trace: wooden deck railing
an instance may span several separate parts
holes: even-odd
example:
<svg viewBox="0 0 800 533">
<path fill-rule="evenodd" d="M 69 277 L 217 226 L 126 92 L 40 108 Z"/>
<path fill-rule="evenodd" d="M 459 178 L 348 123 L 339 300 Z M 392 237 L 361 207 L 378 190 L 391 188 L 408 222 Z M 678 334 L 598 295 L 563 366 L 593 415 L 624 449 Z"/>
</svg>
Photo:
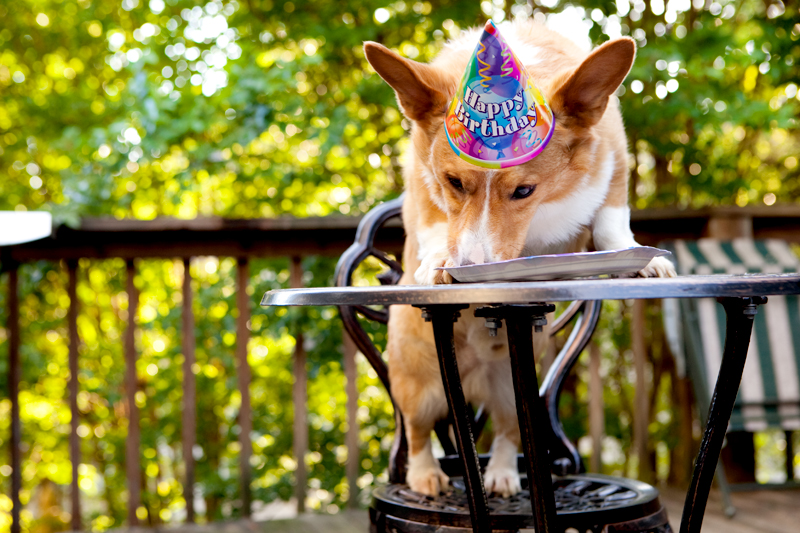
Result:
<svg viewBox="0 0 800 533">
<path fill-rule="evenodd" d="M 78 467 L 80 463 L 78 393 L 78 301 L 76 294 L 78 259 L 123 258 L 126 262 L 126 287 L 129 305 L 128 321 L 124 336 L 126 404 L 129 420 L 126 448 L 126 474 L 128 486 L 128 522 L 131 527 L 139 523 L 136 512 L 141 500 L 141 485 L 139 415 L 135 399 L 136 385 L 135 310 L 138 306 L 138 291 L 134 281 L 137 258 L 182 258 L 184 266 L 182 313 L 182 332 L 194 332 L 190 267 L 191 257 L 204 256 L 236 257 L 237 263 L 236 374 L 242 403 L 239 415 L 241 478 L 244 515 L 249 517 L 251 505 L 250 434 L 252 426 L 249 392 L 250 372 L 247 357 L 251 297 L 246 292 L 249 275 L 249 260 L 256 257 L 291 257 L 290 280 L 292 288 L 302 286 L 301 258 L 310 255 L 338 256 L 352 243 L 359 218 L 332 217 L 328 218 L 230 220 L 215 218 L 188 220 L 162 219 L 143 221 L 96 218 L 83 220 L 79 228 L 58 227 L 52 238 L 0 249 L 0 266 L 8 275 L 7 322 L 9 363 L 8 382 L 11 405 L 10 448 L 12 519 L 11 533 L 20 532 L 21 440 L 19 389 L 21 367 L 18 284 L 18 268 L 21 263 L 38 260 L 63 260 L 68 274 L 69 400 L 72 417 L 69 444 L 72 467 L 72 530 L 82 530 Z M 661 210 L 633 212 L 632 228 L 640 243 L 654 245 L 665 239 L 710 236 L 721 238 L 744 236 L 780 238 L 800 243 L 800 206 L 776 206 L 760 208 L 715 208 L 697 211 Z M 192 366 L 195 362 L 195 335 L 182 334 L 184 389 L 182 411 L 182 441 L 185 472 L 183 487 L 189 523 L 195 520 L 193 489 L 195 482 L 193 448 L 196 443 L 196 384 Z M 307 476 L 303 459 L 308 448 L 305 357 L 302 334 L 297 331 L 294 368 L 294 453 L 297 459 L 296 492 L 299 512 L 304 510 Z M 358 446 L 355 346 L 345 337 L 344 368 L 346 379 L 348 430 L 345 443 L 352 459 Z M 379 246 L 388 251 L 400 251 L 403 238 L 402 228 L 396 224 L 383 233 Z M 351 501 L 355 501 L 358 460 L 349 460 L 346 469 Z M 592 356 L 591 368 L 598 369 L 598 354 Z M 602 408 L 593 403 L 592 412 L 602 416 Z M 593 379 L 591 389 L 596 395 L 599 381 Z M 636 440 L 641 454 L 641 436 Z M 602 428 L 595 420 L 590 427 Z"/>
</svg>

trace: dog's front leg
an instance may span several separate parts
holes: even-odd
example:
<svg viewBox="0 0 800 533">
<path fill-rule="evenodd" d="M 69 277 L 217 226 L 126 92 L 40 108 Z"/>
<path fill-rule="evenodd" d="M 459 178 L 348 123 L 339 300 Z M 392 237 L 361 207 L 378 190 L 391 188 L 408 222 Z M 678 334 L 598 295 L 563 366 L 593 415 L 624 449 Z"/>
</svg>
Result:
<svg viewBox="0 0 800 533">
<path fill-rule="evenodd" d="M 630 229 L 630 209 L 626 206 L 602 206 L 596 215 L 593 230 L 593 239 L 596 250 L 612 250 L 640 246 L 635 240 Z M 673 263 L 664 256 L 653 258 L 644 269 L 638 272 L 640 277 L 675 277 L 676 273 Z"/>
<path fill-rule="evenodd" d="M 422 319 L 419 310 L 409 306 L 393 306 L 390 313 L 387 350 L 389 359 L 389 374 L 393 398 L 403 416 L 409 450 L 408 457 L 407 483 L 414 491 L 434 496 L 447 487 L 449 479 L 441 469 L 438 460 L 432 455 L 431 436 L 435 422 L 447 416 L 448 408 L 442 384 L 432 330 Z"/>
<path fill-rule="evenodd" d="M 414 277 L 416 282 L 421 285 L 449 284 L 453 283 L 453 277 L 446 271 L 436 269 L 440 267 L 451 267 L 455 266 L 454 262 L 445 254 L 431 254 L 421 259 L 421 265 L 415 272 Z"/>
<path fill-rule="evenodd" d="M 439 222 L 426 227 L 421 227 L 416 233 L 418 248 L 417 257 L 421 264 L 414 273 L 414 279 L 418 285 L 449 284 L 453 282 L 452 276 L 445 271 L 435 269 L 441 267 L 451 267 L 455 265 L 450 256 L 447 243 L 448 235 L 447 223 Z"/>
<path fill-rule="evenodd" d="M 426 382 L 418 379 L 413 387 L 407 387 L 408 383 L 403 384 L 404 391 L 397 396 L 399 406 L 405 417 L 406 436 L 409 448 L 407 478 L 407 482 L 412 490 L 426 495 L 435 496 L 446 489 L 449 483 L 449 478 L 443 471 L 438 460 L 433 456 L 431 442 L 431 433 L 437 420 L 447 416 L 447 405 L 441 384 L 439 375 L 432 373 L 431 380 Z M 407 397 L 408 393 L 414 394 L 413 398 Z"/>
<path fill-rule="evenodd" d="M 434 427 L 434 423 L 428 420 L 410 419 L 406 421 L 406 434 L 409 446 L 409 453 L 407 477 L 407 483 L 412 490 L 426 495 L 435 496 L 446 489 L 449 484 L 449 478 L 442 470 L 439 462 L 433 455 L 431 445 L 431 432 Z"/>
</svg>

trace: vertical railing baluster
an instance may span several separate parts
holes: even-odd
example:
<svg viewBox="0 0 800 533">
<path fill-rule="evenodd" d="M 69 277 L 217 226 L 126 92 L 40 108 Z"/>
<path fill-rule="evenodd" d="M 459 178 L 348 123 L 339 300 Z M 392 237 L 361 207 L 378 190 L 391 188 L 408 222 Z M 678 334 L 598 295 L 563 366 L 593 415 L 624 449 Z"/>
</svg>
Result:
<svg viewBox="0 0 800 533">
<path fill-rule="evenodd" d="M 635 373 L 635 394 L 633 418 L 634 422 L 633 435 L 635 455 L 638 459 L 638 479 L 647 482 L 652 482 L 652 472 L 648 450 L 649 430 L 649 399 L 646 375 L 647 353 L 647 347 L 645 339 L 645 319 L 646 309 L 644 300 L 636 299 L 632 307 L 631 330 L 631 342 L 633 354 Z"/>
<path fill-rule="evenodd" d="M 589 414 L 590 432 L 592 443 L 592 452 L 590 465 L 592 472 L 600 472 L 602 467 L 601 455 L 602 453 L 602 441 L 604 434 L 604 414 L 603 385 L 600 372 L 601 354 L 600 349 L 597 343 L 593 342 L 589 344 Z"/>
<path fill-rule="evenodd" d="M 21 485 L 21 430 L 19 402 L 20 365 L 19 356 L 20 338 L 19 323 L 18 264 L 14 263 L 8 265 L 8 290 L 9 372 L 8 376 L 11 405 L 11 426 L 10 457 L 12 470 L 11 479 L 12 521 L 10 533 L 20 533 L 21 529 L 20 517 L 21 505 L 20 497 Z"/>
<path fill-rule="evenodd" d="M 134 282 L 134 278 L 136 271 L 133 259 L 127 259 L 126 264 L 126 289 L 128 297 L 128 323 L 124 335 L 125 379 L 126 397 L 129 421 L 126 442 L 126 474 L 129 494 L 128 501 L 128 527 L 134 527 L 138 525 L 137 511 L 140 505 L 141 497 L 140 437 L 139 412 L 136 402 L 137 381 L 135 338 L 136 318 L 139 301 L 139 293 Z"/>
<path fill-rule="evenodd" d="M 354 342 L 347 332 L 343 330 L 343 348 L 344 370 L 346 381 L 346 387 L 347 403 L 346 407 L 348 428 L 345 438 L 345 443 L 348 453 L 348 459 L 346 465 L 346 476 L 349 491 L 348 508 L 358 508 L 358 488 L 357 483 L 359 468 L 359 424 L 357 418 L 358 403 L 356 354 L 357 350 Z"/>
<path fill-rule="evenodd" d="M 250 319 L 250 297 L 247 293 L 249 278 L 249 264 L 247 258 L 239 258 L 237 262 L 237 282 L 236 299 L 238 311 L 236 345 L 237 372 L 238 382 L 241 398 L 241 405 L 239 413 L 240 439 L 240 457 L 241 471 L 243 516 L 249 518 L 251 513 L 251 471 L 250 460 L 252 453 L 251 435 L 252 429 L 252 419 L 249 388 L 251 377 L 249 363 L 247 358 L 249 335 L 248 323 Z"/>
<path fill-rule="evenodd" d="M 307 389 L 306 354 L 303 345 L 305 340 L 301 330 L 292 332 L 296 340 L 294 355 L 294 372 L 295 380 L 293 388 L 294 419 L 293 428 L 293 450 L 297 465 L 295 472 L 295 495 L 297 502 L 297 513 L 305 513 L 306 490 L 308 481 L 305 461 L 305 457 L 309 444 L 307 412 Z M 290 268 L 290 287 L 300 289 L 303 285 L 303 271 L 300 257 L 292 257 Z"/>
<path fill-rule="evenodd" d="M 191 285 L 191 258 L 183 258 L 184 274 L 182 286 L 182 349 L 184 358 L 183 365 L 183 394 L 182 417 L 182 440 L 185 475 L 183 490 L 187 514 L 186 519 L 190 524 L 195 522 L 194 496 L 195 464 L 193 451 L 196 440 L 196 379 L 193 368 L 195 363 L 195 320 L 193 312 L 193 295 Z"/>
<path fill-rule="evenodd" d="M 67 316 L 69 340 L 69 350 L 68 354 L 69 362 L 69 400 L 71 415 L 71 428 L 69 440 L 70 456 L 72 468 L 71 493 L 71 509 L 72 517 L 71 522 L 73 531 L 81 531 L 81 513 L 79 479 L 79 467 L 81 459 L 80 446 L 80 439 L 78 433 L 80 418 L 77 400 L 79 384 L 78 379 L 79 370 L 78 363 L 78 350 L 79 342 L 77 326 L 77 319 L 79 306 L 77 296 L 77 273 L 78 261 L 70 258 L 67 262 L 68 276 L 68 295 L 70 302 Z"/>
</svg>

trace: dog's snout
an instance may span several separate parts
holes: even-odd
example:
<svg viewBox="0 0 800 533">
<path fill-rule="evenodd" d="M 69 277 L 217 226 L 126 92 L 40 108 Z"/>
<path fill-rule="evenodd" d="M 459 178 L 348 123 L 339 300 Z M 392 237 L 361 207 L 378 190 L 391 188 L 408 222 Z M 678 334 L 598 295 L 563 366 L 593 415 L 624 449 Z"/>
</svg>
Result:
<svg viewBox="0 0 800 533">
<path fill-rule="evenodd" d="M 466 259 L 470 261 L 475 264 L 481 264 L 485 262 L 485 253 L 482 245 L 474 245 L 468 253 Z"/>
<path fill-rule="evenodd" d="M 477 243 L 467 247 L 459 255 L 459 262 L 460 266 L 465 266 L 477 264 L 482 264 L 487 262 L 487 255 L 482 244 Z"/>
</svg>

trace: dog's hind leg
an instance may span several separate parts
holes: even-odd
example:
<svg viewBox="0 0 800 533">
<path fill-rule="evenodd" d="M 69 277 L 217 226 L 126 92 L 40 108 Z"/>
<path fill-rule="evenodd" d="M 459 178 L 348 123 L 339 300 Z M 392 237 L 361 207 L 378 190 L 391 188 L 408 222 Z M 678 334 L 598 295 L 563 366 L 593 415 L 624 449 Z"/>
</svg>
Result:
<svg viewBox="0 0 800 533">
<path fill-rule="evenodd" d="M 481 397 L 490 412 L 495 435 L 492 446 L 492 454 L 484 475 L 484 482 L 487 493 L 494 493 L 507 498 L 520 492 L 521 485 L 517 459 L 519 445 L 521 441 L 510 361 L 507 356 L 495 361 L 487 371 L 486 387 Z M 550 326 L 546 325 L 543 331 L 533 333 L 534 353 L 544 353 L 548 342 Z M 553 315 L 547 315 L 551 320 Z"/>
<path fill-rule="evenodd" d="M 522 488 L 517 467 L 517 450 L 519 446 L 519 427 L 514 431 L 508 431 L 496 434 L 492 443 L 492 457 L 486 467 L 486 473 L 483 478 L 487 493 L 493 493 L 498 494 L 506 498 L 518 493 Z"/>
<path fill-rule="evenodd" d="M 492 387 L 492 394 L 486 398 L 488 408 L 491 414 L 493 428 L 495 435 L 492 446 L 492 453 L 484 475 L 484 483 L 487 493 L 494 493 L 507 498 L 521 491 L 521 485 L 517 462 L 517 455 L 520 442 L 520 433 L 518 424 L 514 393 L 511 379 L 510 366 L 506 359 L 505 364 L 506 368 L 502 369 L 503 376 L 492 375 L 492 382 L 505 385 Z"/>
</svg>

